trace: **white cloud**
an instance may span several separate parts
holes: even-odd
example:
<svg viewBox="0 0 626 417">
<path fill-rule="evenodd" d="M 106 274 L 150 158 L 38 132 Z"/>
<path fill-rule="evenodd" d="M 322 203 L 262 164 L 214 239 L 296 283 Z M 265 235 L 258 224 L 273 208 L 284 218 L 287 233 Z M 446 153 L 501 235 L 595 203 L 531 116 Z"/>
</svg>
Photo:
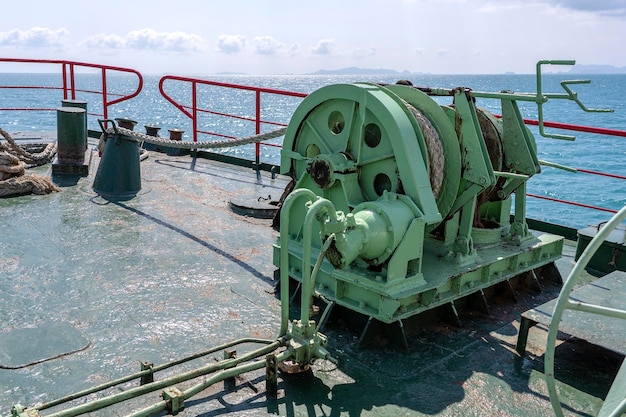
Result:
<svg viewBox="0 0 626 417">
<path fill-rule="evenodd" d="M 129 32 L 125 39 L 127 47 L 137 49 L 161 50 L 182 52 L 187 51 L 196 51 L 200 49 L 201 39 L 199 36 L 182 32 L 157 32 L 152 29 L 146 28 Z"/>
<path fill-rule="evenodd" d="M 262 37 L 257 37 L 253 40 L 255 52 L 261 55 L 272 55 L 276 53 L 282 49 L 284 45 L 276 40 L 270 36 L 260 36 Z"/>
<path fill-rule="evenodd" d="M 64 28 L 55 30 L 47 28 L 38 27 L 34 27 L 25 31 L 16 29 L 6 32 L 0 33 L 0 45 L 9 46 L 9 45 L 30 48 L 57 46 L 62 46 L 69 33 L 69 31 Z"/>
<path fill-rule="evenodd" d="M 103 48 L 114 49 L 126 48 L 125 39 L 117 35 L 111 34 L 97 34 L 86 39 L 81 45 L 85 46 L 89 48 L 99 49 Z"/>
<path fill-rule="evenodd" d="M 312 53 L 320 55 L 330 55 L 334 49 L 334 40 L 332 39 L 323 39 L 319 41 L 317 45 L 312 48 L 311 49 Z"/>
<path fill-rule="evenodd" d="M 82 44 L 90 48 L 99 49 L 103 48 L 110 49 L 118 49 L 125 48 L 139 50 L 148 50 L 169 51 L 182 52 L 197 51 L 201 49 L 202 40 L 199 36 L 182 32 L 158 32 L 149 28 L 131 31 L 124 38 L 114 34 L 97 34 L 86 39 Z"/>
<path fill-rule="evenodd" d="M 368 48 L 356 48 L 352 49 L 352 56 L 360 58 L 363 57 L 371 56 L 375 56 L 376 55 L 376 51 L 375 47 L 371 46 Z"/>
<path fill-rule="evenodd" d="M 246 40 L 244 36 L 240 35 L 220 35 L 216 43 L 218 50 L 224 53 L 228 54 L 242 52 L 245 48 Z"/>
</svg>

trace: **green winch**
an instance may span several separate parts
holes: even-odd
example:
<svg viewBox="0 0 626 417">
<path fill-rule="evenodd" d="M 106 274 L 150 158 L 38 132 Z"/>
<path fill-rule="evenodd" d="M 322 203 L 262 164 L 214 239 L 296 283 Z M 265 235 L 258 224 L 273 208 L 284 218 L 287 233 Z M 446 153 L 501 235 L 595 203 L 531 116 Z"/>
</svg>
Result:
<svg viewBox="0 0 626 417">
<path fill-rule="evenodd" d="M 486 309 L 485 289 L 527 272 L 536 279 L 534 271 L 561 257 L 563 241 L 559 236 L 531 233 L 526 222 L 526 182 L 541 170 L 533 135 L 525 125 L 517 101 L 536 102 L 539 107 L 550 98 L 577 100 L 574 95 L 549 95 L 507 92 L 485 93 L 463 88 L 448 89 L 418 88 L 401 83 L 393 85 L 357 83 L 323 87 L 306 97 L 294 114 L 286 133 L 281 158 L 281 171 L 294 179 L 294 194 L 305 188 L 313 196 L 282 206 L 280 236 L 274 247 L 274 265 L 302 284 L 302 288 L 327 300 L 385 323 L 390 324 L 439 306 L 448 305 L 455 315 L 454 301 L 470 295 L 477 296 Z M 500 100 L 502 115 L 496 116 L 476 106 L 478 97 Z M 452 98 L 452 104 L 440 105 L 431 96 Z M 309 270 L 317 258 L 321 261 L 312 278 Z M 538 91 L 540 87 L 540 64 L 552 62 L 538 63 Z M 552 274 L 555 268 L 545 268 Z"/>
</svg>

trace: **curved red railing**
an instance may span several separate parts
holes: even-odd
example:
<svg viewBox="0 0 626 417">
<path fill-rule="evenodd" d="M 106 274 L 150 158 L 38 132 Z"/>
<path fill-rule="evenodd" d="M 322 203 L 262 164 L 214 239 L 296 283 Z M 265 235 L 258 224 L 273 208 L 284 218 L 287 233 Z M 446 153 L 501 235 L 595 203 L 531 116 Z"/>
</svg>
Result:
<svg viewBox="0 0 626 417">
<path fill-rule="evenodd" d="M 262 97 L 265 95 L 279 95 L 300 98 L 305 98 L 307 94 L 297 92 L 227 83 L 194 78 L 166 75 L 159 80 L 159 90 L 162 96 L 189 118 L 192 120 L 192 137 L 194 142 L 198 142 L 198 134 L 203 134 L 230 139 L 236 139 L 236 137 L 224 133 L 201 130 L 198 126 L 198 116 L 202 113 L 232 118 L 253 123 L 255 134 L 260 134 L 263 125 L 268 125 L 280 127 L 288 126 L 284 123 L 262 119 L 261 111 Z M 219 112 L 214 110 L 198 107 L 198 86 L 210 86 L 245 91 L 249 91 L 255 95 L 255 109 L 254 116 L 241 116 Z M 191 91 L 191 104 L 182 104 L 168 94 L 165 90 L 165 86 L 166 82 L 180 82 L 189 84 Z M 280 145 L 257 142 L 255 152 L 256 165 L 259 166 L 260 160 L 260 145 L 278 147 L 282 147 Z"/>
<path fill-rule="evenodd" d="M 39 65 L 44 64 L 61 65 L 61 86 L 35 86 L 31 85 L 15 86 L 8 86 L 0 85 L 0 89 L 36 89 L 59 90 L 63 92 L 63 99 L 67 100 L 69 99 L 73 100 L 77 99 L 77 93 L 91 94 L 95 94 L 100 96 L 102 100 L 102 113 L 88 113 L 88 114 L 104 118 L 108 118 L 108 110 L 110 106 L 136 97 L 141 91 L 143 87 L 143 76 L 138 71 L 128 68 L 106 65 L 64 60 L 34 59 L 12 58 L 0 58 L 0 63 L 15 63 Z M 127 93 L 116 93 L 108 91 L 108 78 L 109 72 L 133 74 L 137 77 L 137 86 L 134 92 Z M 101 80 L 101 90 L 92 90 L 82 89 L 77 85 L 76 76 L 76 70 L 81 67 L 100 70 Z M 7 111 L 48 111 L 55 110 L 55 108 L 0 108 L 0 110 Z"/>
</svg>

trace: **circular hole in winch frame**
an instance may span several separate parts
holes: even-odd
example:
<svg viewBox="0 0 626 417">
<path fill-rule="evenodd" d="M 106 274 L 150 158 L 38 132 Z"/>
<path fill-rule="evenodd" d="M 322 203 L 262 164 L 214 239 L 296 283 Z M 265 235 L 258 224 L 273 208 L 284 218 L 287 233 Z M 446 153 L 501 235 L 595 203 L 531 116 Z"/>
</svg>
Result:
<svg viewBox="0 0 626 417">
<path fill-rule="evenodd" d="M 312 158 L 320 154 L 321 152 L 319 146 L 315 144 L 311 144 L 307 146 L 305 151 L 306 153 L 306 157 L 308 158 Z"/>
<path fill-rule="evenodd" d="M 344 117 L 341 112 L 337 111 L 332 111 L 329 116 L 328 121 L 328 126 L 332 133 L 336 135 L 340 134 L 343 130 L 345 125 L 345 121 Z"/>
<path fill-rule="evenodd" d="M 370 123 L 365 126 L 364 135 L 364 141 L 370 148 L 374 148 L 380 144 L 382 135 L 380 127 L 374 123 Z"/>
<path fill-rule="evenodd" d="M 380 173 L 375 176 L 373 186 L 374 184 L 374 190 L 378 196 L 382 196 L 385 191 L 391 192 L 392 186 L 390 178 L 384 173 Z"/>
</svg>

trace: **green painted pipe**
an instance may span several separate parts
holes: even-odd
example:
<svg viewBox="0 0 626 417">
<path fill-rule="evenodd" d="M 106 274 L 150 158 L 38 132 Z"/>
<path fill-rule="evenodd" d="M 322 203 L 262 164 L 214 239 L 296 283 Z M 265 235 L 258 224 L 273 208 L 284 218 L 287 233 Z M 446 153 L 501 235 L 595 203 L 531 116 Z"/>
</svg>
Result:
<svg viewBox="0 0 626 417">
<path fill-rule="evenodd" d="M 171 386 L 189 380 L 221 370 L 235 367 L 240 363 L 247 361 L 272 352 L 279 347 L 284 345 L 285 341 L 281 338 L 266 346 L 246 354 L 240 357 L 226 360 L 217 363 L 204 366 L 178 375 L 137 387 L 74 407 L 48 415 L 47 417 L 72 417 L 102 409 L 117 403 Z"/>
<path fill-rule="evenodd" d="M 117 385 L 137 379 L 152 373 L 152 374 L 210 354 L 222 350 L 230 348 L 234 346 L 246 343 L 257 343 L 270 344 L 275 341 L 256 338 L 243 338 L 232 342 L 220 345 L 208 350 L 174 361 L 153 367 L 150 369 L 135 373 L 109 382 L 105 384 L 99 385 L 55 400 L 47 403 L 42 404 L 33 408 L 40 411 L 46 409 L 92 394 Z"/>
<path fill-rule="evenodd" d="M 313 240 L 312 231 L 314 222 L 321 218 L 318 214 L 325 210 L 327 215 L 334 218 L 331 220 L 337 221 L 335 208 L 332 202 L 326 199 L 320 198 L 309 207 L 309 208 L 304 220 L 303 231 L 302 277 L 301 302 L 301 321 L 302 325 L 308 324 L 310 317 L 310 307 L 311 299 L 315 282 L 311 277 L 311 263 L 312 241 Z"/>
<path fill-rule="evenodd" d="M 571 309 L 575 302 L 569 301 L 569 296 L 578 280 L 579 277 L 586 267 L 592 257 L 608 236 L 626 217 L 626 205 L 607 222 L 601 230 L 596 235 L 585 249 L 563 285 L 556 303 L 549 328 L 545 351 L 545 359 L 544 370 L 551 403 L 557 417 L 563 417 L 563 412 L 556 389 L 554 369 L 554 359 L 556 340 L 559 325 L 565 309 Z M 595 306 L 595 308 L 585 308 L 584 310 L 599 314 L 603 314 L 614 317 L 624 318 L 624 311 L 613 311 L 605 307 Z"/>
<path fill-rule="evenodd" d="M 266 360 L 258 361 L 221 371 L 220 373 L 214 375 L 202 382 L 183 391 L 185 401 L 186 400 L 196 395 L 205 389 L 216 383 L 239 375 L 248 372 L 263 368 L 266 364 Z M 167 401 L 161 401 L 149 407 L 144 408 L 126 416 L 127 417 L 148 417 L 167 410 L 168 406 Z M 277 361 L 283 361 L 288 359 L 291 355 L 290 351 L 285 351 L 277 356 Z"/>
<path fill-rule="evenodd" d="M 279 333 L 279 338 L 284 336 L 288 333 L 289 313 L 289 270 L 288 272 L 289 256 L 288 248 L 289 240 L 289 223 L 291 207 L 295 201 L 301 197 L 305 197 L 312 202 L 319 198 L 310 189 L 298 189 L 291 192 L 285 200 L 281 209 L 280 219 L 281 223 L 280 243 L 281 247 L 280 254 L 280 284 L 281 288 L 280 292 L 281 304 L 281 325 Z"/>
</svg>

